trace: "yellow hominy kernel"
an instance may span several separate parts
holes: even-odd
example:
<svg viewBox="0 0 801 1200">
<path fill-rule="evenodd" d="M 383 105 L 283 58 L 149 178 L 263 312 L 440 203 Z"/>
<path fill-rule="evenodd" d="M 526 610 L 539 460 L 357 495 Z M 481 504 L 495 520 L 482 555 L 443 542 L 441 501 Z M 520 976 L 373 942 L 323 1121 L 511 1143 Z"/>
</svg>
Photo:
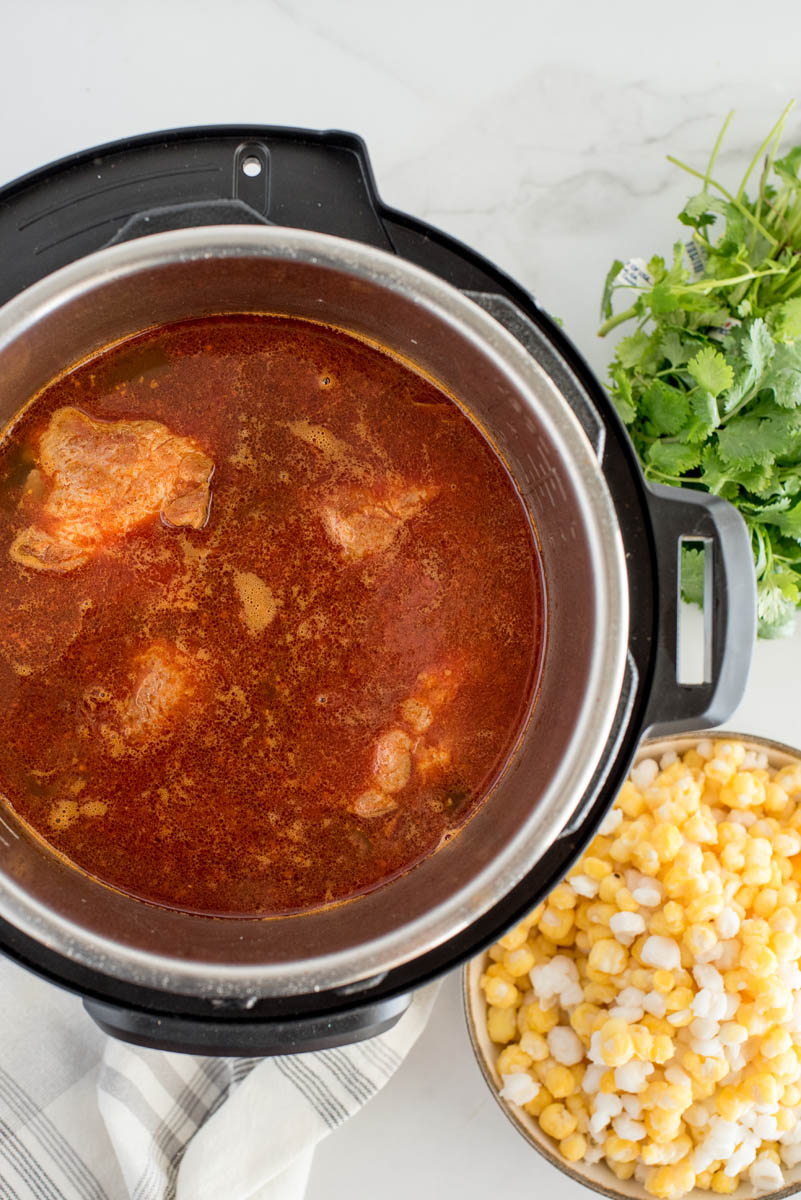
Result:
<svg viewBox="0 0 801 1200">
<path fill-rule="evenodd" d="M 592 947 L 588 959 L 589 968 L 608 975 L 616 976 L 622 972 L 626 964 L 628 957 L 626 949 L 613 939 L 607 938 L 599 941 Z"/>
<path fill-rule="evenodd" d="M 789 1108 L 794 1108 L 801 1104 L 801 1086 L 796 1083 L 784 1085 L 781 1095 L 781 1101 L 783 1105 Z"/>
<path fill-rule="evenodd" d="M 622 1066 L 632 1058 L 634 1051 L 634 1046 L 627 1022 L 617 1018 L 610 1018 L 604 1024 L 600 1031 L 600 1051 L 602 1060 L 607 1066 L 614 1067 Z"/>
<path fill-rule="evenodd" d="M 692 1189 L 695 1182 L 695 1173 L 689 1160 L 685 1160 L 677 1164 L 659 1167 L 648 1178 L 645 1185 L 647 1191 L 663 1200 L 676 1200 Z"/>
<path fill-rule="evenodd" d="M 513 1040 L 517 1034 L 517 1026 L 516 1013 L 513 1007 L 505 1008 L 489 1005 L 487 1012 L 487 1028 L 491 1040 L 497 1044 L 505 1044 Z"/>
<path fill-rule="evenodd" d="M 589 1039 L 595 1030 L 595 1022 L 601 1013 L 601 1009 L 595 1005 L 583 1001 L 574 1009 L 569 1018 L 571 1026 L 579 1036 Z"/>
<path fill-rule="evenodd" d="M 716 1094 L 715 1101 L 716 1110 L 720 1116 L 729 1121 L 738 1121 L 741 1115 L 748 1109 L 749 1105 L 738 1093 L 733 1086 L 722 1087 Z"/>
<path fill-rule="evenodd" d="M 653 1042 L 648 1054 L 648 1060 L 653 1063 L 661 1065 L 673 1057 L 675 1047 L 672 1038 L 668 1035 L 664 1033 L 654 1035 Z"/>
<path fill-rule="evenodd" d="M 490 977 L 484 987 L 485 995 L 488 1003 L 500 1008 L 510 1008 L 519 1002 L 521 995 L 517 987 L 498 977 Z"/>
<path fill-rule="evenodd" d="M 617 1178 L 623 1181 L 633 1178 L 636 1162 L 617 1162 L 613 1161 L 608 1164 L 611 1170 Z"/>
<path fill-rule="evenodd" d="M 692 1004 L 693 998 L 693 992 L 687 987 L 679 987 L 674 989 L 665 997 L 666 1013 L 673 1013 L 687 1008 Z"/>
<path fill-rule="evenodd" d="M 541 1034 L 530 1030 L 524 1029 L 521 1034 L 519 1042 L 520 1047 L 530 1058 L 534 1062 L 541 1062 L 550 1056 L 549 1048 L 545 1037 Z"/>
<path fill-rule="evenodd" d="M 759 1047 L 761 1055 L 767 1059 L 774 1059 L 791 1049 L 792 1043 L 791 1035 L 785 1029 L 775 1028 L 763 1037 Z"/>
<path fill-rule="evenodd" d="M 699 923 L 690 925 L 683 935 L 682 942 L 693 958 L 707 954 L 715 946 L 719 939 L 714 929 L 709 925 Z"/>
<path fill-rule="evenodd" d="M 502 937 L 498 940 L 498 944 L 503 950 L 508 951 L 517 949 L 525 944 L 528 934 L 528 925 L 521 923 L 510 930 Z"/>
<path fill-rule="evenodd" d="M 645 1113 L 643 1122 L 650 1137 L 653 1141 L 662 1144 L 673 1141 L 678 1134 L 681 1126 L 681 1113 L 677 1111 L 668 1111 L 658 1108 L 654 1108 Z"/>
<path fill-rule="evenodd" d="M 735 1191 L 739 1184 L 739 1176 L 731 1177 L 725 1174 L 724 1170 L 719 1170 L 712 1175 L 711 1186 L 712 1191 L 721 1194 L 730 1194 Z"/>
<path fill-rule="evenodd" d="M 666 994 L 672 991 L 675 986 L 675 979 L 673 973 L 669 971 L 661 968 L 654 971 L 653 976 L 653 989 L 660 993 Z"/>
<path fill-rule="evenodd" d="M 577 1125 L 577 1118 L 561 1103 L 550 1103 L 542 1112 L 539 1118 L 540 1127 L 548 1134 L 556 1139 L 561 1140 L 575 1132 Z"/>
<path fill-rule="evenodd" d="M 653 829 L 650 840 L 656 850 L 661 862 L 669 862 L 673 860 L 684 842 L 682 834 L 676 825 L 671 822 L 660 822 Z"/>
<path fill-rule="evenodd" d="M 564 1158 L 570 1162 L 576 1162 L 582 1160 L 587 1149 L 587 1140 L 582 1134 L 576 1132 L 562 1139 L 559 1144 L 559 1149 Z"/>
<path fill-rule="evenodd" d="M 793 795 L 801 790 L 801 764 L 793 764 L 780 769 L 774 778 L 774 783 L 783 789 L 787 795 Z"/>
<path fill-rule="evenodd" d="M 634 1162 L 638 1156 L 638 1147 L 636 1142 L 621 1137 L 613 1133 L 607 1136 L 603 1145 L 604 1154 L 610 1162 Z"/>
<path fill-rule="evenodd" d="M 617 994 L 617 990 L 613 984 L 607 983 L 599 983 L 594 981 L 584 986 L 584 993 L 585 1001 L 593 1004 L 604 1005 L 608 1005 L 613 1003 Z"/>
<path fill-rule="evenodd" d="M 641 815 L 645 808 L 645 801 L 643 796 L 631 781 L 627 780 L 623 785 L 616 799 L 615 806 L 630 818 L 635 819 Z"/>
<path fill-rule="evenodd" d="M 608 1070 L 602 1075 L 599 1086 L 599 1091 L 604 1094 L 614 1094 L 618 1091 L 613 1070 Z"/>
<path fill-rule="evenodd" d="M 560 883 L 550 894 L 548 898 L 548 903 L 557 909 L 562 910 L 572 909 L 576 907 L 578 897 L 571 887 L 565 883 Z"/>
<path fill-rule="evenodd" d="M 749 943 L 743 947 L 740 958 L 740 962 L 743 969 L 750 972 L 758 977 L 767 977 L 773 974 L 777 968 L 777 960 L 775 955 L 767 946 L 757 943 Z"/>
<path fill-rule="evenodd" d="M 539 1090 L 532 1100 L 523 1105 L 524 1110 L 534 1117 L 539 1117 L 544 1110 L 552 1103 L 552 1098 L 545 1085 L 540 1085 Z"/>
<path fill-rule="evenodd" d="M 558 1009 L 555 1005 L 547 1009 L 543 1009 L 535 1000 L 521 1007 L 521 1015 L 524 1009 L 526 1013 L 526 1029 L 546 1035 L 559 1022 Z"/>
<path fill-rule="evenodd" d="M 563 1099 L 575 1092 L 575 1079 L 569 1068 L 562 1065 L 555 1065 L 546 1071 L 543 1082 L 555 1099 Z"/>
<path fill-rule="evenodd" d="M 738 1085 L 738 1092 L 747 1099 L 759 1104 L 774 1105 L 778 1103 L 781 1090 L 774 1076 L 765 1073 L 748 1076 Z"/>
<path fill-rule="evenodd" d="M 613 872 L 606 876 L 600 882 L 598 896 L 601 903 L 613 904 L 617 893 L 620 888 L 624 886 L 624 882 L 623 878 L 620 874 Z"/>
<path fill-rule="evenodd" d="M 514 979 L 527 974 L 535 964 L 535 956 L 529 947 L 524 945 L 520 948 L 505 952 L 503 963 L 509 973 Z"/>
<path fill-rule="evenodd" d="M 600 881 L 612 872 L 611 866 L 603 860 L 595 856 L 589 855 L 582 860 L 582 872 L 591 878 Z"/>
<path fill-rule="evenodd" d="M 539 924 L 540 931 L 550 941 L 557 944 L 561 944 L 570 941 L 574 923 L 574 914 L 572 909 L 560 910 L 552 907 L 548 904 Z"/>
<path fill-rule="evenodd" d="M 786 1132 L 793 1128 L 796 1124 L 796 1117 L 789 1107 L 781 1105 L 776 1112 L 775 1117 L 778 1129 L 780 1133 Z"/>
<path fill-rule="evenodd" d="M 644 874 L 651 876 L 657 875 L 659 870 L 660 862 L 658 854 L 654 847 L 647 841 L 638 842 L 632 851 L 632 861 L 635 867 Z"/>
<path fill-rule="evenodd" d="M 500 1075 L 520 1073 L 526 1071 L 531 1065 L 532 1061 L 529 1055 L 522 1050 L 518 1044 L 505 1047 L 498 1056 L 497 1063 L 497 1069 Z"/>
</svg>

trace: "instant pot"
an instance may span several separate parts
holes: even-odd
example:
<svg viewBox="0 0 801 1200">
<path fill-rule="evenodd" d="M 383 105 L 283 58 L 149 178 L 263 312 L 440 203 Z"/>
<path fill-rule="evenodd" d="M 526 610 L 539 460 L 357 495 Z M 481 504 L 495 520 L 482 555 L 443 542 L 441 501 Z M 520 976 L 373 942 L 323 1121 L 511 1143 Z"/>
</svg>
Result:
<svg viewBox="0 0 801 1200">
<path fill-rule="evenodd" d="M 355 135 L 247 126 L 200 128 L 151 135 L 93 149 L 30 174 L 0 191 L 0 240 L 5 254 L 0 281 L 0 417 L 5 424 L 55 374 L 106 345 L 155 324 L 219 312 L 275 312 L 328 322 L 385 346 L 436 378 L 456 396 L 505 461 L 538 531 L 546 582 L 548 633 L 541 685 L 525 731 L 488 799 L 457 837 L 405 875 L 364 896 L 324 910 L 263 920 L 210 918 L 158 908 L 107 888 L 64 862 L 29 835 L 9 808 L 0 819 L 0 947 L 18 962 L 82 996 L 88 1012 L 107 1032 L 142 1045 L 207 1054 L 270 1054 L 322 1048 L 377 1034 L 399 1019 L 413 989 L 473 955 L 529 910 L 555 885 L 587 843 L 617 793 L 642 735 L 714 726 L 729 717 L 743 693 L 755 634 L 755 591 L 750 542 L 740 515 L 717 496 L 645 485 L 627 436 L 602 389 L 569 341 L 523 288 L 465 245 L 379 201 L 364 144 Z M 706 547 L 706 681 L 691 686 L 676 680 L 680 549 L 686 538 Z"/>
</svg>

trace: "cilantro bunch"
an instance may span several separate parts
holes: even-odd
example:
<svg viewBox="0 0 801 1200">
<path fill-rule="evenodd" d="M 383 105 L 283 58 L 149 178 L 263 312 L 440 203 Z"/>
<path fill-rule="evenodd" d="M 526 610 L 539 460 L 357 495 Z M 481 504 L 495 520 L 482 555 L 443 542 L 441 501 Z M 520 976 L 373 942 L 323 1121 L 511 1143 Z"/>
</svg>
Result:
<svg viewBox="0 0 801 1200">
<path fill-rule="evenodd" d="M 712 174 L 731 113 L 718 136 L 705 173 L 669 159 L 702 182 L 701 190 L 689 199 L 678 218 L 691 231 L 689 243 L 676 243 L 670 263 L 656 255 L 632 273 L 616 260 L 608 275 L 603 296 L 601 337 L 625 322 L 636 322 L 636 329 L 618 343 L 609 371 L 610 393 L 641 460 L 647 479 L 709 491 L 730 500 L 744 517 L 751 533 L 758 589 L 759 635 L 773 637 L 791 634 L 801 598 L 801 178 L 801 145 L 777 157 L 789 105 L 753 158 L 736 191 L 729 191 Z M 686 598 L 701 601 L 700 552 L 685 550 L 682 578 Z M 614 302 L 622 291 L 626 297 L 626 309 L 614 312 Z M 745 190 L 759 167 L 751 196 Z"/>
</svg>

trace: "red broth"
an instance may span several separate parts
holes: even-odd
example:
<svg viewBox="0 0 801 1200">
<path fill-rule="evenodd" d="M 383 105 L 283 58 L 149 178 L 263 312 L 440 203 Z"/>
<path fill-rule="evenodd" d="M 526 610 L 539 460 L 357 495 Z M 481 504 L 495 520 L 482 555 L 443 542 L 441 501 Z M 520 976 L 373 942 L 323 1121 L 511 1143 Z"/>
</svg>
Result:
<svg viewBox="0 0 801 1200">
<path fill-rule="evenodd" d="M 409 366 L 342 332 L 292 318 L 218 316 L 154 329 L 111 348 L 51 383 L 27 408 L 0 444 L 0 703 L 4 717 L 0 753 L 0 787 L 8 803 L 51 848 L 102 882 L 155 904 L 216 916 L 271 915 L 299 911 L 355 897 L 405 872 L 459 831 L 491 788 L 521 734 L 536 691 L 545 635 L 542 567 L 529 519 L 505 468 L 482 434 L 450 397 Z M 62 536 L 52 464 L 53 430 L 68 422 L 96 439 L 76 467 L 84 481 L 120 422 L 161 422 L 179 447 L 195 447 L 195 487 L 213 461 L 210 504 L 194 505 L 196 527 L 141 513 L 129 529 L 98 508 L 98 528 L 64 570 L 39 569 L 12 556 L 33 530 L 52 542 Z"/>
</svg>

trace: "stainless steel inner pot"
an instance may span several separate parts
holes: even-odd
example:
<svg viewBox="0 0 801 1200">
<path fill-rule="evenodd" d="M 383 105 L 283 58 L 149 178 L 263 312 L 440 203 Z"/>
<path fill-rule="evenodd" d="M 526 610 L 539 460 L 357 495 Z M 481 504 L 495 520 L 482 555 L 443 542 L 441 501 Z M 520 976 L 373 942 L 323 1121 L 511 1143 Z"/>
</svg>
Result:
<svg viewBox="0 0 801 1200">
<path fill-rule="evenodd" d="M 224 226 L 161 233 L 100 251 L 47 277 L 0 309 L 0 420 L 6 425 L 45 384 L 71 365 L 114 341 L 161 323 L 222 312 L 274 313 L 317 319 L 370 339 L 411 360 L 456 395 L 502 455 L 531 516 L 539 538 L 546 578 L 548 637 L 540 691 L 529 723 L 495 790 L 457 838 L 406 875 L 365 896 L 324 911 L 272 919 L 214 919 L 162 910 L 116 892 L 71 869 L 29 837 L 6 811 L 0 846 L 0 917 L 53 950 L 118 979 L 184 995 L 289 996 L 340 987 L 377 975 L 441 944 L 483 915 L 524 876 L 569 821 L 598 764 L 612 724 L 623 680 L 628 633 L 626 568 L 614 508 L 588 438 L 553 383 L 511 335 L 463 294 L 412 264 L 367 246 L 319 234 L 273 227 Z"/>
</svg>

